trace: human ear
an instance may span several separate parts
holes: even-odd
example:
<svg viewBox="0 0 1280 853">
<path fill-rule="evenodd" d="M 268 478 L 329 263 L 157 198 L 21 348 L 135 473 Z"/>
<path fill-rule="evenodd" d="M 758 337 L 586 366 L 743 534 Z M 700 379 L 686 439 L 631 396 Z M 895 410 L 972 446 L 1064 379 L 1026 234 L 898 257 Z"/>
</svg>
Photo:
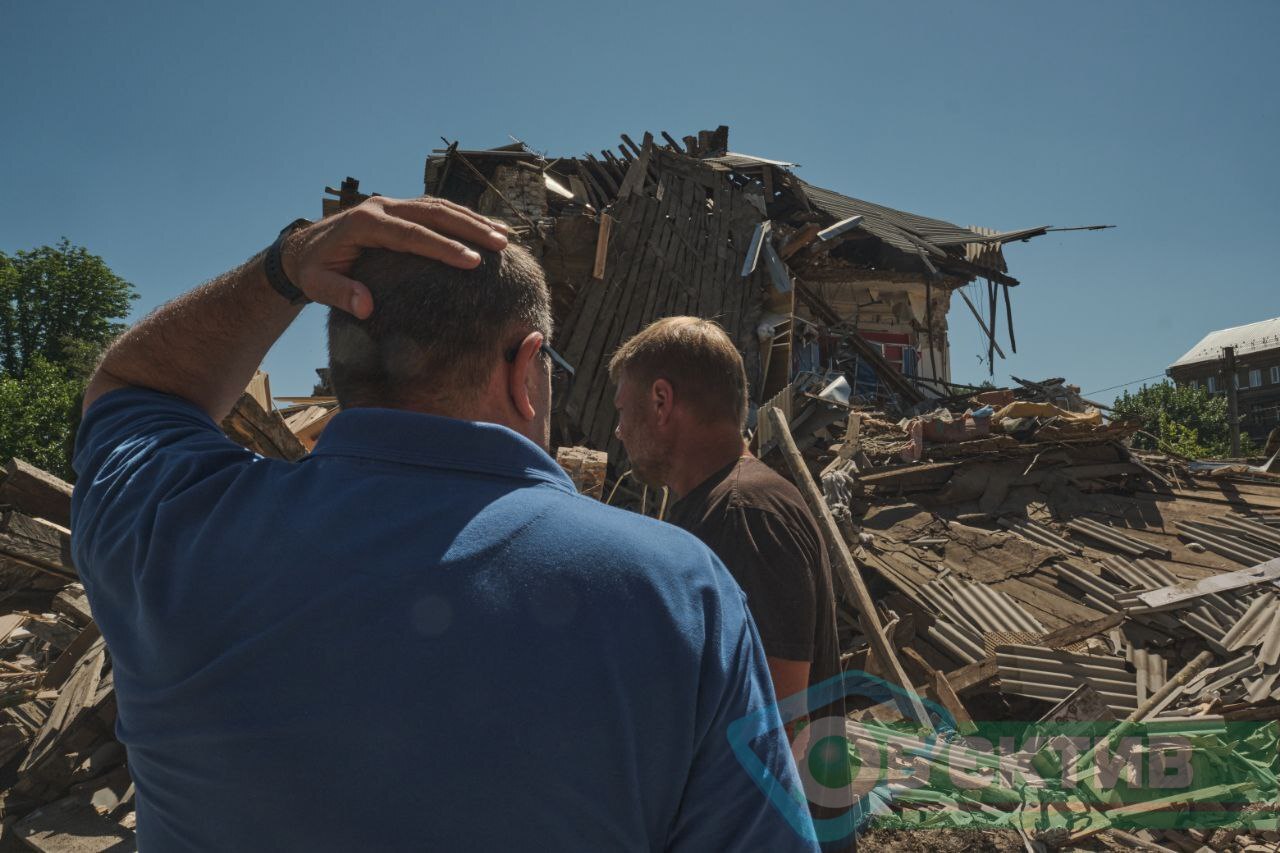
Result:
<svg viewBox="0 0 1280 853">
<path fill-rule="evenodd" d="M 673 417 L 674 391 L 669 381 L 662 377 L 654 381 L 650 389 L 650 403 L 653 409 L 657 425 L 665 425 Z"/>
<path fill-rule="evenodd" d="M 533 385 L 533 371 L 538 369 L 536 364 L 544 336 L 536 331 L 528 334 L 519 346 L 514 361 L 508 366 L 508 393 L 512 403 L 519 416 L 528 421 L 532 421 L 537 416 L 530 390 Z"/>
</svg>

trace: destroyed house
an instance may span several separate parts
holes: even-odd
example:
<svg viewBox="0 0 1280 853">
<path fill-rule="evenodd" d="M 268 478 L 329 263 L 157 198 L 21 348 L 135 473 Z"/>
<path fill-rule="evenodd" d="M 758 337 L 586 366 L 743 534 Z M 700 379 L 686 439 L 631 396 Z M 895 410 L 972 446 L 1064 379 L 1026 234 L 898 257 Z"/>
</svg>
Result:
<svg viewBox="0 0 1280 853">
<path fill-rule="evenodd" d="M 1211 332 L 1170 366 L 1166 372 L 1178 385 L 1205 388 L 1211 394 L 1221 394 L 1226 392 L 1228 382 L 1234 382 L 1238 395 L 1242 429 L 1258 442 L 1264 442 L 1270 432 L 1280 426 L 1280 317 L 1268 320 Z M 1228 347 L 1234 350 L 1234 371 L 1229 367 L 1225 351 Z"/>
<path fill-rule="evenodd" d="M 1009 289 L 1018 284 L 1005 265 L 1003 245 L 1047 233 L 1048 225 L 1008 232 L 964 227 L 875 204 L 807 183 L 796 175 L 792 163 L 730 152 L 726 127 L 677 140 L 665 133 L 636 142 L 624 133 L 618 149 L 572 157 L 548 157 L 519 142 L 486 150 L 465 149 L 455 143 L 433 151 L 426 160 L 424 192 L 459 202 L 510 224 L 544 264 L 553 293 L 557 348 L 579 370 L 565 411 L 555 426 L 556 444 L 586 444 L 619 456 L 606 363 L 617 345 L 655 319 L 687 313 L 719 320 L 737 344 L 746 362 L 754 408 L 801 378 L 813 384 L 844 374 L 855 397 L 872 403 L 892 399 L 909 404 L 952 393 L 947 317 L 956 292 L 990 338 L 990 354 L 1004 356 L 1001 335 L 1014 347 Z M 325 213 L 335 212 L 364 198 L 350 178 L 325 204 Z M 960 288 L 980 280 L 986 288 L 976 303 Z"/>
</svg>

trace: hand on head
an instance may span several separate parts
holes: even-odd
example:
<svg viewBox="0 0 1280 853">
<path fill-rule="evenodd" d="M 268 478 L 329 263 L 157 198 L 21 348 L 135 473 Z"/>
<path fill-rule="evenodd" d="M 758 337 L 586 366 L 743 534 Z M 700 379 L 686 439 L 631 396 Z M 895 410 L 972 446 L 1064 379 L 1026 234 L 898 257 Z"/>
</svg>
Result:
<svg viewBox="0 0 1280 853">
<path fill-rule="evenodd" d="M 283 246 L 283 265 L 288 278 L 311 300 L 349 312 L 361 320 L 369 317 L 374 307 L 367 287 L 346 275 L 364 248 L 379 248 L 419 255 L 462 269 L 476 268 L 482 259 L 471 245 L 499 252 L 508 244 L 508 227 L 447 200 L 432 198 L 405 200 L 373 196 L 352 209 L 320 221 L 289 235 Z"/>
</svg>

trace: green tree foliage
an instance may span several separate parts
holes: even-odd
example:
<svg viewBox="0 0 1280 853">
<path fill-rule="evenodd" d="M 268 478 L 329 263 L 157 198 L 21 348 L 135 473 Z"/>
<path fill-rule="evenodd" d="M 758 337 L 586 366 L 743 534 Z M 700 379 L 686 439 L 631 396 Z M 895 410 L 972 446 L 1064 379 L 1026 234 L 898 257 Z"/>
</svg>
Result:
<svg viewBox="0 0 1280 853">
<path fill-rule="evenodd" d="M 45 246 L 8 255 L 0 251 L 0 464 L 14 456 L 71 480 L 70 448 L 78 415 L 78 400 L 100 352 L 124 327 L 123 320 L 136 296 L 133 285 L 116 275 L 101 258 L 63 239 L 55 247 Z"/>
<path fill-rule="evenodd" d="M 86 382 L 83 378 L 69 376 L 63 367 L 36 355 L 23 378 L 0 375 L 0 456 L 5 461 L 16 456 L 64 479 L 74 480 L 69 458 L 74 427 L 78 422 L 78 404 Z"/>
<path fill-rule="evenodd" d="M 1167 380 L 1154 385 L 1144 386 L 1136 393 L 1126 392 L 1115 400 L 1112 415 L 1113 419 L 1139 422 L 1145 434 L 1134 436 L 1134 446 L 1145 449 L 1157 449 L 1192 458 L 1226 457 L 1230 452 L 1230 436 L 1227 401 L 1224 395 L 1211 396 L 1204 388 L 1179 387 Z M 1247 435 L 1242 435 L 1242 453 L 1248 453 L 1251 446 Z"/>
<path fill-rule="evenodd" d="M 97 352 L 125 327 L 119 322 L 127 315 L 131 301 L 137 298 L 132 285 L 115 274 L 100 257 L 70 243 L 65 237 L 56 247 L 43 246 L 30 251 L 19 251 L 10 256 L 0 252 L 0 374 L 22 378 L 37 358 L 75 370 L 83 370 L 86 352 Z"/>
</svg>

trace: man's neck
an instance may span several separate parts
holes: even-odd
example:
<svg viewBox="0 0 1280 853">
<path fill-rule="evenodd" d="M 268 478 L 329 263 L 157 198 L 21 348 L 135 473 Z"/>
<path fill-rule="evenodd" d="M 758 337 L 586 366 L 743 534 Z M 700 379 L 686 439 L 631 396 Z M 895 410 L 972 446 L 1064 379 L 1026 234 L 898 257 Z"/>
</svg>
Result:
<svg viewBox="0 0 1280 853">
<path fill-rule="evenodd" d="M 682 498 L 717 472 L 725 468 L 748 452 L 741 434 L 727 431 L 687 442 L 672 454 L 668 486 L 676 499 Z"/>
</svg>

